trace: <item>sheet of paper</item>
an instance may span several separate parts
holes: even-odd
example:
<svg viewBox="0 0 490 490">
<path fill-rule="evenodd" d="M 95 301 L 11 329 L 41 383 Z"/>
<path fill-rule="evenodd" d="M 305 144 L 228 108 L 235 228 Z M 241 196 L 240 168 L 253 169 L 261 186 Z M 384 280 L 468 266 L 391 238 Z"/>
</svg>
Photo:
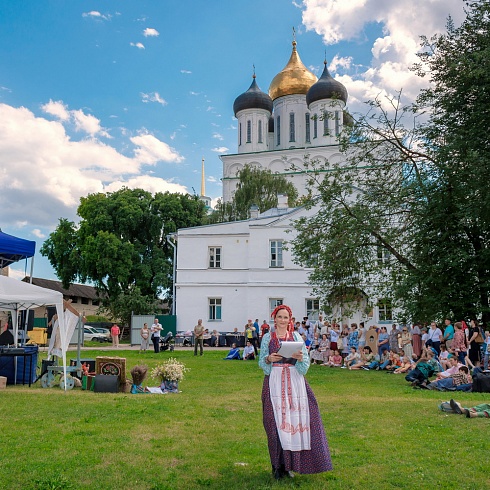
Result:
<svg viewBox="0 0 490 490">
<path fill-rule="evenodd" d="M 293 353 L 302 350 L 302 348 L 304 344 L 304 342 L 282 342 L 281 346 L 278 352 L 277 353 L 282 356 L 286 358 L 290 358 Z"/>
</svg>

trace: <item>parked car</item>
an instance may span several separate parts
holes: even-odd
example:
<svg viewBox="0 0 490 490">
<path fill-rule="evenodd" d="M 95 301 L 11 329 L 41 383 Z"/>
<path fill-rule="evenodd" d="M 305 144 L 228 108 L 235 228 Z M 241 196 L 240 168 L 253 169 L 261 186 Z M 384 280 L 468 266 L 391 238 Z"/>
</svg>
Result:
<svg viewBox="0 0 490 490">
<path fill-rule="evenodd" d="M 111 342 L 112 340 L 111 334 L 109 329 L 100 327 L 91 327 L 104 337 L 104 340 L 107 342 Z"/>
<path fill-rule="evenodd" d="M 96 329 L 88 325 L 84 325 L 84 341 L 92 341 L 105 342 L 105 340 L 104 336 L 100 333 L 96 331 Z"/>
</svg>

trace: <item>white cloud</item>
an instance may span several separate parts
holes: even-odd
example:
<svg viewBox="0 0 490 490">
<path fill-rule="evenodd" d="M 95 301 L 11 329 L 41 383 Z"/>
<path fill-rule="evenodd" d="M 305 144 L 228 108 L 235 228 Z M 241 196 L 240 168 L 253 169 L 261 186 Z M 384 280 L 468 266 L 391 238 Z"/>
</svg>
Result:
<svg viewBox="0 0 490 490">
<path fill-rule="evenodd" d="M 0 222 L 6 226 L 22 222 L 38 230 L 56 226 L 58 218 L 76 219 L 76 210 L 81 196 L 96 192 L 104 192 L 108 187 L 117 183 L 128 186 L 147 179 L 153 186 L 164 189 L 185 189 L 184 187 L 154 176 L 150 180 L 145 174 L 143 166 L 148 164 L 154 166 L 159 162 L 179 162 L 184 159 L 178 152 L 152 135 L 146 133 L 134 137 L 130 140 L 134 147 L 134 157 L 124 156 L 114 148 L 99 141 L 96 136 L 76 142 L 67 133 L 64 126 L 70 122 L 37 117 L 29 110 L 23 107 L 18 108 L 0 103 Z M 95 117 L 88 117 L 80 111 L 70 111 L 65 107 L 70 114 L 70 121 L 78 114 L 78 124 L 90 133 L 101 132 Z M 61 102 L 45 104 L 53 112 L 60 111 Z"/>
<path fill-rule="evenodd" d="M 134 151 L 136 160 L 141 163 L 153 165 L 160 161 L 180 163 L 185 159 L 182 156 L 167 144 L 159 140 L 151 134 L 141 134 L 141 135 L 130 138 L 132 143 L 139 147 Z"/>
<path fill-rule="evenodd" d="M 213 133 L 213 136 L 212 137 L 221 141 L 224 139 L 222 135 L 218 133 Z"/>
<path fill-rule="evenodd" d="M 39 238 L 43 239 L 47 237 L 46 236 L 41 230 L 36 228 L 32 230 L 32 234 L 38 238 Z"/>
<path fill-rule="evenodd" d="M 77 131 L 84 131 L 92 136 L 99 135 L 109 137 L 109 135 L 106 131 L 101 128 L 100 121 L 94 116 L 89 114 L 85 114 L 80 110 L 73 110 L 72 113 L 75 125 Z"/>
<path fill-rule="evenodd" d="M 211 183 L 214 183 L 219 182 L 219 178 L 218 180 L 216 177 L 212 176 L 208 176 L 206 180 Z"/>
<path fill-rule="evenodd" d="M 137 47 L 139 49 L 145 49 L 145 46 L 140 42 L 135 43 L 131 42 L 130 45 L 134 47 Z"/>
<path fill-rule="evenodd" d="M 211 150 L 211 151 L 219 153 L 225 153 L 230 150 L 229 149 L 229 148 L 223 146 L 221 147 L 216 147 Z"/>
<path fill-rule="evenodd" d="M 62 101 L 52 101 L 51 98 L 49 102 L 41 106 L 41 109 L 46 113 L 56 117 L 62 121 L 67 121 L 71 118 L 70 113 L 65 106 Z"/>
<path fill-rule="evenodd" d="M 200 95 L 200 93 L 192 91 L 190 91 L 190 95 L 196 96 Z"/>
<path fill-rule="evenodd" d="M 89 11 L 91 12 L 82 13 L 82 17 L 90 18 L 98 20 L 108 20 L 112 17 L 109 15 L 104 15 L 99 12 L 100 11 Z"/>
<path fill-rule="evenodd" d="M 75 130 L 85 132 L 92 136 L 102 136 L 110 138 L 109 134 L 105 129 L 101 127 L 100 120 L 94 116 L 89 114 L 85 114 L 82 110 L 68 110 L 67 106 L 61 101 L 50 101 L 40 107 L 46 113 L 57 118 L 59 120 L 63 122 L 69 122 L 73 123 Z"/>
<path fill-rule="evenodd" d="M 337 72 L 339 67 L 340 67 L 347 70 L 351 67 L 352 63 L 352 58 L 351 56 L 347 57 L 340 57 L 337 55 L 335 55 L 330 63 L 329 62 L 328 68 L 331 74 Z"/>
<path fill-rule="evenodd" d="M 182 185 L 156 177 L 148 175 L 142 175 L 123 181 L 115 181 L 105 187 L 105 192 L 114 192 L 124 187 L 133 188 L 131 189 L 141 188 L 151 193 L 162 192 L 180 193 L 184 194 L 188 192 L 187 188 Z"/>
<path fill-rule="evenodd" d="M 343 41 L 365 40 L 365 29 L 370 25 L 379 24 L 382 28 L 382 35 L 375 40 L 372 47 L 372 58 L 370 66 L 360 69 L 356 65 L 355 85 L 353 79 L 351 86 L 346 85 L 349 92 L 349 107 L 351 103 L 352 83 L 357 87 L 359 81 L 365 84 L 363 91 L 369 93 L 379 93 L 385 91 L 391 93 L 402 89 L 407 98 L 413 99 L 426 82 L 408 69 L 418 60 L 416 55 L 420 42 L 420 35 L 430 36 L 437 32 L 445 32 L 447 18 L 450 14 L 457 25 L 464 19 L 464 3 L 459 0 L 416 0 L 397 2 L 390 0 L 353 0 L 346 2 L 335 0 L 303 0 L 303 23 L 308 30 L 313 30 L 322 36 L 325 44 L 330 45 Z M 333 73 L 339 66 L 348 71 L 353 61 L 347 58 L 344 62 L 336 54 L 330 66 Z"/>
<path fill-rule="evenodd" d="M 146 37 L 157 37 L 159 36 L 159 32 L 156 29 L 152 28 L 147 28 L 143 31 L 143 35 Z"/>
<path fill-rule="evenodd" d="M 175 139 L 177 134 L 175 130 L 170 136 L 170 139 L 173 140 Z"/>
<path fill-rule="evenodd" d="M 158 92 L 155 92 L 151 93 L 141 93 L 143 103 L 154 102 L 156 102 L 161 104 L 161 105 L 165 106 L 168 104 L 166 100 L 161 97 Z"/>
<path fill-rule="evenodd" d="M 183 74 L 192 74 L 192 71 L 186 70 L 187 69 L 182 69 L 179 71 Z"/>
</svg>

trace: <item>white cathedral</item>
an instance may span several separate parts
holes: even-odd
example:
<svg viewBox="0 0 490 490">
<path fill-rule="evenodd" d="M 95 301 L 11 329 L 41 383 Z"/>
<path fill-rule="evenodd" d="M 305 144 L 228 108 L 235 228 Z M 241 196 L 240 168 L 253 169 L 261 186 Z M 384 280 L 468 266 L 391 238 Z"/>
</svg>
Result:
<svg viewBox="0 0 490 490">
<path fill-rule="evenodd" d="M 306 174 L 304 170 L 305 159 L 320 162 L 328 160 L 333 163 L 341 159 L 338 146 L 338 137 L 343 128 L 344 120 L 344 111 L 347 100 L 347 90 L 341 83 L 332 78 L 325 63 L 324 71 L 319 79 L 303 65 L 296 48 L 294 40 L 291 57 L 283 70 L 275 76 L 270 85 L 268 94 L 261 91 L 256 83 L 255 76 L 249 89 L 235 99 L 233 110 L 238 122 L 238 153 L 220 156 L 223 163 L 223 201 L 227 202 L 231 200 L 237 181 L 236 173 L 246 165 L 255 166 L 285 175 L 293 182 L 298 191 L 299 196 L 306 195 Z"/>
<path fill-rule="evenodd" d="M 285 245 L 294 236 L 293 221 L 300 217 L 314 213 L 316 209 L 288 208 L 287 199 L 284 195 L 275 209 L 251 211 L 251 219 L 182 229 L 175 234 L 177 257 L 175 268 L 175 309 L 178 331 L 192 329 L 199 318 L 207 328 L 223 332 L 232 331 L 236 326 L 241 332 L 248 319 L 270 320 L 270 314 L 277 304 L 289 304 L 298 320 L 306 316 L 315 320 L 323 310 L 308 284 L 309 270 L 295 263 L 290 250 Z M 293 40 L 291 57 L 283 70 L 273 78 L 267 95 L 259 89 L 254 76 L 250 88 L 236 98 L 233 109 L 238 122 L 238 153 L 220 156 L 223 163 L 223 202 L 231 201 L 237 182 L 237 172 L 247 164 L 285 175 L 297 188 L 299 196 L 305 195 L 307 174 L 304 165 L 306 159 L 318 161 L 343 162 L 337 141 L 344 124 L 347 89 L 331 76 L 325 63 L 324 71 L 319 79 L 303 65 Z M 364 321 L 367 326 L 383 323 L 391 323 L 391 308 L 376 305 L 370 313 L 363 309 L 343 321 Z M 335 307 L 333 316 L 338 317 L 340 312 Z"/>
</svg>

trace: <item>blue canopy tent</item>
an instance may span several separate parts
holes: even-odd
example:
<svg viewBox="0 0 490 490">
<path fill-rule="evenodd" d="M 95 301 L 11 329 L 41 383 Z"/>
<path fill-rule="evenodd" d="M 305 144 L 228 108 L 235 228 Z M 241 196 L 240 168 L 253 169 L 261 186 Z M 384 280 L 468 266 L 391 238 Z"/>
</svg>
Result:
<svg viewBox="0 0 490 490">
<path fill-rule="evenodd" d="M 34 257 L 35 252 L 36 242 L 19 238 L 5 233 L 0 230 L 0 269 L 1 269 L 15 262 L 32 257 Z M 31 278 L 32 276 L 32 261 L 31 263 Z"/>
</svg>

